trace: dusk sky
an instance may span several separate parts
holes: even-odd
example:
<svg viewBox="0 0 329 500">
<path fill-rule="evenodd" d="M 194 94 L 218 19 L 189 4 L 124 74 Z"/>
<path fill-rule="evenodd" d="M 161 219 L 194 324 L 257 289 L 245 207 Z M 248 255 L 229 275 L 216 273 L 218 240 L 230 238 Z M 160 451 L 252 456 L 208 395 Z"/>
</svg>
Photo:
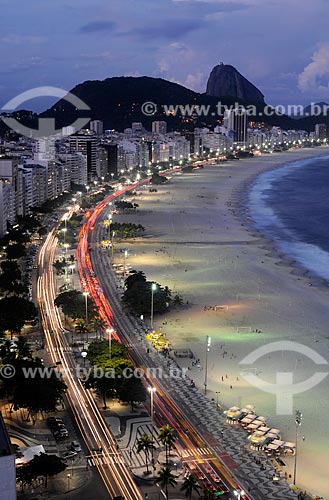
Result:
<svg viewBox="0 0 329 500">
<path fill-rule="evenodd" d="M 269 104 L 307 103 L 322 100 L 329 102 L 329 39 L 328 30 L 329 0 L 91 0 L 33 0 L 25 2 L 18 0 L 1 0 L 0 36 L 1 40 L 0 67 L 0 105 L 23 91 L 39 86 L 50 85 L 70 90 L 74 85 L 83 81 L 125 75 L 162 77 L 182 84 L 196 91 L 204 92 L 208 76 L 213 66 L 222 61 L 235 67 L 261 90 Z"/>
</svg>

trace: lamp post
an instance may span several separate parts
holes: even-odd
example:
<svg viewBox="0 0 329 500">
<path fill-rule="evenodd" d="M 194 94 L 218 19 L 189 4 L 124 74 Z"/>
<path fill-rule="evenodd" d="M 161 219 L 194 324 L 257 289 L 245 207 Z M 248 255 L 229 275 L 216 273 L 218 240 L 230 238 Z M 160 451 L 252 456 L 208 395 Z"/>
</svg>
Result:
<svg viewBox="0 0 329 500">
<path fill-rule="evenodd" d="M 234 494 L 237 498 L 237 500 L 241 500 L 241 498 L 244 494 L 245 496 L 245 494 L 244 490 L 238 489 L 236 490 L 234 490 Z"/>
<path fill-rule="evenodd" d="M 206 340 L 206 348 L 205 367 L 205 373 L 204 382 L 205 394 L 207 394 L 208 376 L 208 353 L 210 350 L 211 341 L 211 337 L 207 335 Z"/>
<path fill-rule="evenodd" d="M 218 402 L 220 391 L 216 391 L 216 407 L 220 406 L 219 405 L 219 400 Z"/>
<path fill-rule="evenodd" d="M 88 323 L 88 300 L 89 292 L 85 291 L 84 293 L 83 291 L 83 294 L 85 298 L 85 316 L 86 326 Z"/>
<path fill-rule="evenodd" d="M 154 387 L 149 387 L 148 390 L 150 393 L 151 402 L 150 406 L 151 420 L 151 424 L 153 428 L 154 420 L 154 393 L 156 392 L 156 388 Z"/>
<path fill-rule="evenodd" d="M 115 234 L 115 231 L 112 231 L 111 234 L 111 259 L 113 262 L 113 242 Z"/>
<path fill-rule="evenodd" d="M 70 484 L 71 474 L 69 473 L 68 472 L 67 477 L 68 485 L 67 490 L 69 493 L 70 489 Z"/>
<path fill-rule="evenodd" d="M 296 436 L 296 440 L 295 447 L 296 445 L 295 452 L 294 467 L 293 484 L 296 485 L 297 467 L 297 460 L 298 440 L 298 432 L 302 422 L 302 415 L 301 411 L 297 409 L 295 413 Z"/>
<path fill-rule="evenodd" d="M 150 318 L 151 328 L 153 331 L 153 324 L 154 306 L 154 293 L 157 288 L 157 287 L 156 283 L 152 283 L 151 288 L 151 316 Z"/>
<path fill-rule="evenodd" d="M 82 350 L 81 355 L 83 359 L 83 365 L 85 369 L 85 362 L 87 354 L 87 352 L 85 351 L 83 351 Z"/>
<path fill-rule="evenodd" d="M 126 258 L 128 253 L 127 250 L 124 250 L 124 270 L 123 274 L 124 280 L 125 282 L 126 276 Z"/>
<path fill-rule="evenodd" d="M 111 351 L 112 339 L 112 335 L 113 329 L 107 329 L 106 331 L 108 334 L 109 350 L 109 358 L 111 361 Z"/>
</svg>

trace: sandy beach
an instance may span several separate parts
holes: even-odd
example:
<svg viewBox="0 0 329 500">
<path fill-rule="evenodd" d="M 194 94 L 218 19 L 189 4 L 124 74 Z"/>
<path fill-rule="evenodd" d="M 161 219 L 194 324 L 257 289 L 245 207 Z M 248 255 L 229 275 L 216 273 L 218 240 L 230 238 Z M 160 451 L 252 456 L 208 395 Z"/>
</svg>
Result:
<svg viewBox="0 0 329 500">
<path fill-rule="evenodd" d="M 189 347 L 196 358 L 200 358 L 201 367 L 192 366 L 191 360 L 182 360 L 182 366 L 190 367 L 189 376 L 203 389 L 206 345 L 206 335 L 211 336 L 211 347 L 208 357 L 208 394 L 210 398 L 218 398 L 224 406 L 254 404 L 258 414 L 268 418 L 268 426 L 280 429 L 282 440 L 295 442 L 294 414 L 277 414 L 276 397 L 248 383 L 243 377 L 246 367 L 238 363 L 247 355 L 271 342 L 286 341 L 296 342 L 312 349 L 329 361 L 329 312 L 328 308 L 329 290 L 322 280 L 308 276 L 304 271 L 278 254 L 272 243 L 253 228 L 246 207 L 248 185 L 262 172 L 299 159 L 329 153 L 329 148 L 318 148 L 313 150 L 298 150 L 210 166 L 192 173 L 173 176 L 168 184 L 157 188 L 158 192 L 150 193 L 147 188 L 133 200 L 141 206 L 136 214 L 115 216 L 115 220 L 141 223 L 146 229 L 145 236 L 132 242 L 117 242 L 115 246 L 128 249 L 127 261 L 132 268 L 144 271 L 148 279 L 154 280 L 181 294 L 186 305 L 155 318 L 155 328 L 163 331 L 176 348 Z M 297 485 L 329 500 L 329 456 L 327 443 L 329 404 L 328 392 L 329 382 L 328 377 L 311 389 L 293 396 L 293 413 L 298 407 L 303 413 L 303 421 L 300 430 Z M 306 380 L 316 372 L 327 372 L 326 366 L 316 366 L 312 360 L 297 352 L 282 350 L 266 354 L 253 364 L 254 373 L 267 382 L 276 383 L 277 372 L 293 372 L 294 384 Z M 288 473 L 292 473 L 292 460 L 287 460 Z M 123 260 L 116 254 L 116 261 Z"/>
</svg>

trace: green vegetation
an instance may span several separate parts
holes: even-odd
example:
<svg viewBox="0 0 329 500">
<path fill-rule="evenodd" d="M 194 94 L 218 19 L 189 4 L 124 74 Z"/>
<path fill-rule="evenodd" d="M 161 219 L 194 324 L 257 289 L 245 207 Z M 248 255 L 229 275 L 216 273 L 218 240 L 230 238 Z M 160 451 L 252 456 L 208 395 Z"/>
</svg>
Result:
<svg viewBox="0 0 329 500">
<path fill-rule="evenodd" d="M 115 231 L 115 233 L 116 237 L 123 238 L 134 238 L 142 235 L 142 234 L 145 230 L 145 229 L 141 224 L 125 223 L 113 222 L 110 226 L 111 231 Z"/>
<path fill-rule="evenodd" d="M 122 401 L 130 403 L 133 412 L 135 402 L 143 402 L 146 398 L 146 393 L 143 385 L 140 379 L 134 374 L 134 367 L 128 358 L 128 348 L 115 340 L 112 340 L 110 353 L 109 348 L 108 340 L 97 341 L 90 344 L 87 356 L 92 366 L 102 369 L 99 375 L 96 369 L 92 371 L 92 377 L 86 382 L 86 386 L 95 388 L 103 398 L 104 409 L 106 406 L 106 402 L 107 398 L 117 398 Z"/>
<path fill-rule="evenodd" d="M 127 278 L 125 282 L 125 286 L 126 288 L 122 300 L 123 304 L 138 314 L 150 313 L 152 290 L 152 285 L 156 285 L 153 295 L 153 307 L 154 313 L 162 313 L 168 308 L 171 301 L 171 292 L 167 286 L 163 288 L 160 284 L 146 280 L 145 274 L 142 272 L 132 271 Z"/>
<path fill-rule="evenodd" d="M 187 478 L 185 478 L 183 483 L 180 489 L 182 491 L 184 491 L 185 496 L 190 500 L 192 500 L 192 495 L 195 491 L 198 495 L 200 491 L 200 486 L 198 482 L 198 480 L 195 474 L 191 473 Z"/>
<path fill-rule="evenodd" d="M 43 376 L 44 365 L 39 358 L 33 358 L 25 338 L 21 337 L 15 348 L 8 341 L 3 344 L 0 349 L 0 355 L 3 365 L 9 364 L 13 366 L 15 370 L 14 376 L 7 378 L 0 374 L 0 397 L 9 399 L 11 406 L 14 410 L 22 409 L 26 409 L 28 413 L 27 419 L 31 416 L 33 417 L 40 412 L 49 412 L 56 411 L 57 404 L 62 400 L 66 387 L 65 383 L 61 379 L 53 370 L 47 370 L 47 376 Z"/>
<path fill-rule="evenodd" d="M 144 452 L 145 456 L 145 460 L 146 470 L 147 474 L 149 474 L 149 462 L 150 452 L 155 448 L 152 436 L 148 435 L 149 434 L 144 434 L 137 440 L 136 445 L 136 449 L 137 453 L 139 453 Z"/>
<path fill-rule="evenodd" d="M 57 475 L 65 470 L 67 466 L 61 459 L 55 455 L 50 455 L 43 453 L 38 454 L 40 455 L 35 455 L 33 459 L 26 464 L 22 465 L 18 467 L 16 472 L 17 480 L 22 484 L 22 492 L 25 485 L 29 485 L 40 476 L 45 477 L 45 487 L 47 487 L 48 482 L 48 478 Z"/>
<path fill-rule="evenodd" d="M 160 470 L 158 474 L 158 478 L 157 482 L 164 488 L 165 488 L 166 498 L 167 500 L 169 499 L 168 492 L 168 486 L 173 486 L 177 485 L 177 482 L 169 467 L 165 467 Z"/>
<path fill-rule="evenodd" d="M 151 179 L 150 183 L 156 185 L 164 184 L 164 183 L 168 182 L 168 180 L 165 176 L 161 176 L 156 172 L 154 172 Z"/>
<path fill-rule="evenodd" d="M 75 290 L 70 290 L 59 294 L 56 298 L 54 302 L 55 306 L 60 307 L 64 315 L 76 320 L 79 318 L 85 319 L 85 306 L 86 302 L 82 292 Z M 96 313 L 94 304 L 91 298 L 88 298 L 87 304 L 88 312 L 88 317 L 91 321 Z"/>
<path fill-rule="evenodd" d="M 137 203 L 133 203 L 119 200 L 120 201 L 115 201 L 115 205 L 116 209 L 122 212 L 135 212 L 136 210 L 139 206 Z"/>
<path fill-rule="evenodd" d="M 159 439 L 162 444 L 165 445 L 166 453 L 166 463 L 168 467 L 169 461 L 169 457 L 170 451 L 176 439 L 174 435 L 174 429 L 168 424 L 160 428 Z"/>
<path fill-rule="evenodd" d="M 0 300 L 0 335 L 3 336 L 7 330 L 12 337 L 14 333 L 19 335 L 26 321 L 33 321 L 38 317 L 38 312 L 34 304 L 23 297 L 15 296 L 8 297 L 5 297 Z"/>
</svg>

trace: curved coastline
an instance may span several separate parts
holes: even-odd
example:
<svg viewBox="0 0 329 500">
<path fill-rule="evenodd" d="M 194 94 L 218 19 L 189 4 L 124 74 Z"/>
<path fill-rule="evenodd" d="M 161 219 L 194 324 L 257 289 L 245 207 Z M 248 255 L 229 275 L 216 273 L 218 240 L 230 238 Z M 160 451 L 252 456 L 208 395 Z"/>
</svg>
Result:
<svg viewBox="0 0 329 500">
<path fill-rule="evenodd" d="M 252 205 L 257 203 L 257 199 L 251 200 L 252 195 L 255 199 L 257 194 L 262 196 L 267 189 L 276 189 L 273 185 L 276 181 L 288 174 L 293 170 L 298 170 L 308 166 L 312 163 L 320 160 L 329 158 L 328 152 L 316 156 L 312 156 L 297 160 L 292 160 L 268 169 L 251 177 L 244 182 L 238 192 L 232 195 L 233 200 L 239 217 L 250 229 L 255 237 L 259 238 L 260 248 L 268 251 L 267 255 L 277 260 L 276 265 L 283 266 L 291 268 L 291 274 L 301 277 L 305 277 L 309 282 L 312 285 L 328 288 L 329 284 L 329 270 L 327 277 L 323 276 L 308 264 L 307 259 L 303 260 L 291 250 L 283 248 L 292 243 L 281 238 L 272 233 L 265 226 L 274 225 L 274 231 L 281 227 L 283 231 L 290 232 L 272 209 L 263 198 L 263 208 L 269 212 L 265 215 L 268 223 L 257 219 L 264 218 L 264 215 L 257 214 L 253 213 Z M 306 242 L 296 241 L 296 245 L 301 245 L 311 247 L 319 254 L 321 254 L 329 260 L 329 254 L 320 248 Z M 261 183 L 265 176 L 264 185 L 260 187 L 258 193 L 252 192 L 256 190 L 257 183 Z M 270 186 L 265 184 L 268 181 L 267 176 L 273 177 L 269 179 Z"/>
<path fill-rule="evenodd" d="M 155 329 L 162 329 L 174 346 L 179 348 L 187 345 L 201 362 L 200 369 L 188 360 L 178 360 L 182 367 L 189 368 L 189 376 L 201 390 L 204 382 L 204 341 L 206 334 L 212 337 L 212 347 L 209 354 L 208 393 L 210 398 L 216 398 L 216 393 L 220 388 L 220 401 L 225 406 L 254 404 L 260 413 L 268 417 L 270 425 L 281 429 L 283 439 L 294 441 L 294 428 L 292 415 L 276 415 L 275 397 L 243 382 L 239 361 L 265 343 L 287 340 L 298 342 L 329 356 L 327 333 L 328 316 L 328 288 L 307 285 L 310 279 L 306 270 L 277 250 L 272 240 L 255 227 L 248 211 L 248 190 L 262 173 L 277 170 L 300 159 L 309 159 L 328 155 L 329 148 L 295 151 L 228 163 L 173 178 L 172 183 L 158 188 L 156 193 L 143 192 L 139 194 L 140 211 L 134 215 L 134 222 L 143 224 L 148 229 L 144 238 L 122 243 L 129 250 L 128 263 L 134 269 L 143 270 L 148 278 L 179 292 L 190 304 L 180 309 L 174 309 L 154 320 Z M 312 398 L 306 393 L 298 396 L 298 405 L 304 412 L 303 430 L 306 440 L 300 453 L 300 465 L 306 471 L 300 485 L 305 489 L 311 489 L 315 478 L 318 484 L 317 493 L 328 499 L 329 483 L 324 472 L 329 466 L 329 458 L 321 435 L 327 431 L 321 415 L 329 412 L 328 384 L 326 380 L 312 390 Z M 314 363 L 291 354 L 265 357 L 256 364 L 264 380 L 275 380 L 277 371 L 293 371 L 297 381 L 303 381 L 314 374 Z M 220 311 L 204 310 L 204 305 L 224 304 L 226 309 Z M 312 282 L 320 284 L 323 280 L 312 278 Z M 290 474 L 292 464 L 287 461 L 287 469 Z M 122 216 L 122 220 L 131 220 L 131 216 Z M 317 411 L 322 404 L 322 412 Z"/>
</svg>

